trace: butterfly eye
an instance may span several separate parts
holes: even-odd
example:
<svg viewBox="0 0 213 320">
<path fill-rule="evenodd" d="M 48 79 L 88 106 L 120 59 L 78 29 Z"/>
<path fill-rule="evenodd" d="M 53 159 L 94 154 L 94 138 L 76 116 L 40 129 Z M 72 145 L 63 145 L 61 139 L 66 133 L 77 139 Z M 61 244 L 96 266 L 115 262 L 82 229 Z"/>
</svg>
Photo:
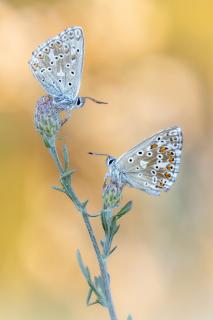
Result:
<svg viewBox="0 0 213 320">
<path fill-rule="evenodd" d="M 132 157 L 131 156 L 128 160 L 129 163 L 132 163 L 134 161 Z"/>
<path fill-rule="evenodd" d="M 81 103 L 81 100 L 78 96 L 77 101 L 77 105 L 78 107 Z"/>
</svg>

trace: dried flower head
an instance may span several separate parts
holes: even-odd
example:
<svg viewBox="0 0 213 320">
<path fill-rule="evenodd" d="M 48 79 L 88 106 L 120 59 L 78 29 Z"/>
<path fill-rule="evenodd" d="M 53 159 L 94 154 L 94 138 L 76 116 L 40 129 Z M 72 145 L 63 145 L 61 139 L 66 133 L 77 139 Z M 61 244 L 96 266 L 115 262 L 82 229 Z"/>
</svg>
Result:
<svg viewBox="0 0 213 320">
<path fill-rule="evenodd" d="M 103 200 L 103 207 L 106 209 L 112 209 L 118 207 L 120 203 L 123 186 L 124 185 L 119 184 L 115 182 L 110 181 L 104 185 L 103 192 L 103 196 L 102 194 Z"/>
<path fill-rule="evenodd" d="M 55 108 L 52 102 L 52 97 L 48 96 L 42 96 L 38 101 L 36 107 L 34 116 L 34 120 L 35 126 L 37 131 L 41 134 L 45 144 L 49 148 L 51 144 L 55 142 L 56 136 L 62 125 L 62 122 L 60 117 L 59 110 Z"/>
</svg>

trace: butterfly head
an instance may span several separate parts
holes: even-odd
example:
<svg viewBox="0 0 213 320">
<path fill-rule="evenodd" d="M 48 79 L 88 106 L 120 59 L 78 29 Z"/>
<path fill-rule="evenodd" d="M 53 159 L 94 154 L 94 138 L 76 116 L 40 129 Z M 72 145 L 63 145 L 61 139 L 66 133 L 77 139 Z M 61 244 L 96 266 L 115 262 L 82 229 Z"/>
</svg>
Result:
<svg viewBox="0 0 213 320">
<path fill-rule="evenodd" d="M 111 156 L 109 154 L 106 159 L 106 164 L 109 169 L 115 162 L 116 160 L 117 159 Z"/>
<path fill-rule="evenodd" d="M 77 97 L 75 104 L 75 108 L 80 108 L 84 106 L 85 102 L 85 97 Z"/>
</svg>

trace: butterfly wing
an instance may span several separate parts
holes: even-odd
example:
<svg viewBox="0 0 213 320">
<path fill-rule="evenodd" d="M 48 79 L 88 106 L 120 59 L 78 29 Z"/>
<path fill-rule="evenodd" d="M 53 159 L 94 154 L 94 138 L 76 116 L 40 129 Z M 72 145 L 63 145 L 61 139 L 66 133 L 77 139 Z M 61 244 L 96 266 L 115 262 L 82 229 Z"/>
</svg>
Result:
<svg viewBox="0 0 213 320">
<path fill-rule="evenodd" d="M 67 100 L 71 102 L 75 100 L 78 94 L 80 87 L 80 83 L 83 66 L 84 46 L 83 30 L 79 27 L 71 27 L 58 34 L 57 36 L 50 39 L 38 47 L 32 54 L 31 60 L 29 62 L 32 71 L 35 77 L 40 83 L 47 93 L 55 97 Z"/>
<path fill-rule="evenodd" d="M 122 174 L 124 181 L 130 186 L 154 195 L 158 195 L 163 191 L 168 191 L 175 181 L 178 174 L 183 140 L 182 130 L 178 127 L 173 127 L 161 131 L 144 141 L 140 143 L 116 160 L 116 166 Z"/>
</svg>

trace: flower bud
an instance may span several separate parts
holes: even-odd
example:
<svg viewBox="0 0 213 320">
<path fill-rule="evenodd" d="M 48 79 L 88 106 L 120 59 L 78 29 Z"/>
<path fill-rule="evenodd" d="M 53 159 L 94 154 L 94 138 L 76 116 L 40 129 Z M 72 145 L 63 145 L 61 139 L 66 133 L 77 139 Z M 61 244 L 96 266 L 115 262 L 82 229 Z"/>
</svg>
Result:
<svg viewBox="0 0 213 320">
<path fill-rule="evenodd" d="M 45 144 L 48 148 L 49 147 L 55 142 L 56 136 L 56 135 L 60 129 L 62 124 L 59 112 L 59 110 L 55 108 L 52 102 L 52 97 L 48 96 L 43 96 L 38 100 L 35 111 L 34 117 L 34 121 L 36 129 L 42 136 Z"/>
<path fill-rule="evenodd" d="M 112 209 L 119 206 L 120 201 L 121 199 L 121 195 L 123 187 L 123 185 L 111 181 L 105 185 L 103 189 L 103 193 L 102 198 L 103 196 L 103 205 L 104 209 Z"/>
</svg>

